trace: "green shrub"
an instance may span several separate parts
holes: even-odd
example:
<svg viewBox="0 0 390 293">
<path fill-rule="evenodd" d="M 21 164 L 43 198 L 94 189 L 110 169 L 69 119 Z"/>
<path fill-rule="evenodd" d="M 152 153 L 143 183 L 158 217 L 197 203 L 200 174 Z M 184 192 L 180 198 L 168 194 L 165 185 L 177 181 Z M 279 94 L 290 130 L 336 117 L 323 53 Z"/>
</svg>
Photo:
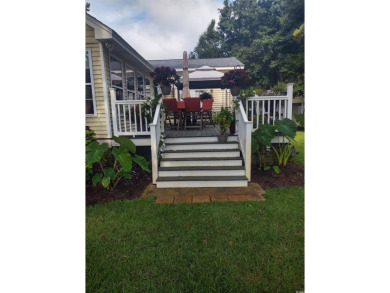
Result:
<svg viewBox="0 0 390 293">
<path fill-rule="evenodd" d="M 86 146 L 90 143 L 94 141 L 96 141 L 96 136 L 94 131 L 88 126 L 86 126 Z M 86 180 L 90 180 L 93 173 L 93 168 L 92 163 L 86 163 Z"/>
<path fill-rule="evenodd" d="M 87 146 L 90 142 L 95 141 L 96 141 L 96 135 L 94 131 L 95 130 L 90 129 L 90 127 L 88 126 L 86 126 L 86 144 Z"/>
<path fill-rule="evenodd" d="M 230 110 L 227 108 L 222 107 L 220 112 L 217 114 L 213 116 L 213 120 L 217 123 L 218 123 L 220 130 L 220 134 L 223 135 L 225 134 L 227 130 L 230 126 L 233 120 L 233 116 Z"/>
<path fill-rule="evenodd" d="M 297 123 L 302 127 L 304 127 L 304 114 L 295 114 L 294 117 Z"/>
</svg>

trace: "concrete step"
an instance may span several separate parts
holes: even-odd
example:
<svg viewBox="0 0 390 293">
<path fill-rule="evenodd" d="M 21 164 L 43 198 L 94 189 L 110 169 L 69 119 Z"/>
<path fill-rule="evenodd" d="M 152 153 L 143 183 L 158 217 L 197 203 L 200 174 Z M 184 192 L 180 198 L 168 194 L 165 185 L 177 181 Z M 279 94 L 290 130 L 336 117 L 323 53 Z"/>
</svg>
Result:
<svg viewBox="0 0 390 293">
<path fill-rule="evenodd" d="M 179 150 L 163 151 L 161 155 L 162 155 L 162 158 L 200 158 L 211 157 L 215 158 L 220 157 L 240 157 L 240 150 L 238 149 L 226 150 L 212 150 L 208 149 L 210 150 Z"/>
<path fill-rule="evenodd" d="M 225 149 L 238 149 L 239 145 L 237 142 L 223 143 L 208 142 L 204 142 L 202 143 L 165 143 L 164 151 L 175 150 L 194 150 L 192 151 L 199 150 L 210 149 L 214 150 Z"/>
<path fill-rule="evenodd" d="M 177 143 L 209 143 L 211 142 L 218 143 L 218 139 L 215 135 L 214 137 L 199 136 L 197 137 L 184 137 L 166 138 L 164 139 L 164 143 L 168 144 Z M 236 142 L 238 141 L 238 137 L 236 136 L 228 136 L 228 142 Z"/>
<path fill-rule="evenodd" d="M 204 167 L 198 166 L 200 167 L 160 167 L 158 171 L 158 177 L 170 177 L 187 176 L 185 177 L 194 176 L 245 176 L 245 168 L 242 166 L 228 166 L 224 167 L 214 166 Z"/>
<path fill-rule="evenodd" d="M 184 167 L 205 166 L 242 166 L 242 157 L 221 157 L 217 158 L 213 157 L 204 157 L 202 158 L 162 158 L 160 161 L 160 167 Z"/>
<path fill-rule="evenodd" d="M 246 176 L 182 176 L 178 177 L 161 177 L 157 178 L 157 188 L 175 188 L 198 187 L 244 187 L 248 186 L 248 182 Z"/>
</svg>

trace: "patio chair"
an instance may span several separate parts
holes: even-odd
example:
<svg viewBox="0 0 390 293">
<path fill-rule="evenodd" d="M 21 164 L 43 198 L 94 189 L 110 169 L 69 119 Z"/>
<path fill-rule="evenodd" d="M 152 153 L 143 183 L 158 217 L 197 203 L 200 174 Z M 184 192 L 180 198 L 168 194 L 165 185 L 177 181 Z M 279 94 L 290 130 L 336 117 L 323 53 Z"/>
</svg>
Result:
<svg viewBox="0 0 390 293">
<path fill-rule="evenodd" d="M 178 130 L 181 123 L 181 113 L 178 108 L 177 101 L 176 99 L 172 98 L 163 98 L 163 103 L 165 107 L 164 112 L 165 110 L 165 121 L 169 120 L 170 127 L 172 130 L 174 125 L 175 127 L 176 120 L 178 120 L 177 127 Z M 172 127 L 171 119 L 175 120 Z"/>
<path fill-rule="evenodd" d="M 185 113 L 184 117 L 185 123 L 184 128 L 186 131 L 187 125 L 187 120 L 191 121 L 192 118 L 194 121 L 199 120 L 200 124 L 200 129 L 202 129 L 202 114 L 200 104 L 200 98 L 184 98 L 185 106 Z M 197 127 L 199 126 L 195 125 L 191 127 Z"/>
<path fill-rule="evenodd" d="M 204 121 L 204 122 L 202 121 L 203 126 L 205 126 L 206 121 L 207 121 L 215 127 L 215 124 L 212 118 L 212 113 L 213 99 L 205 99 L 204 101 L 203 99 L 202 110 L 202 117 Z"/>
</svg>

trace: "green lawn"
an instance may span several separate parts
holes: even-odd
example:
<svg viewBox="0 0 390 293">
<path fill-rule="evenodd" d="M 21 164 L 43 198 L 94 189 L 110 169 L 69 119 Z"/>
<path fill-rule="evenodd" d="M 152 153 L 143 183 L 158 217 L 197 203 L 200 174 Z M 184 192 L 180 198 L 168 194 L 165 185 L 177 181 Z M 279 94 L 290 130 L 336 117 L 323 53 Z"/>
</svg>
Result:
<svg viewBox="0 0 390 293">
<path fill-rule="evenodd" d="M 296 148 L 297 154 L 291 160 L 300 164 L 304 165 L 304 132 L 302 131 L 297 131 L 296 137 L 295 138 L 296 144 L 294 144 Z"/>
<path fill-rule="evenodd" d="M 141 199 L 118 201 L 107 204 L 86 208 L 86 282 L 87 292 L 290 292 L 303 291 L 304 275 L 304 189 L 300 187 L 287 187 L 281 188 L 267 189 L 266 200 L 261 202 L 231 202 L 192 204 L 155 204 L 152 199 Z"/>
</svg>

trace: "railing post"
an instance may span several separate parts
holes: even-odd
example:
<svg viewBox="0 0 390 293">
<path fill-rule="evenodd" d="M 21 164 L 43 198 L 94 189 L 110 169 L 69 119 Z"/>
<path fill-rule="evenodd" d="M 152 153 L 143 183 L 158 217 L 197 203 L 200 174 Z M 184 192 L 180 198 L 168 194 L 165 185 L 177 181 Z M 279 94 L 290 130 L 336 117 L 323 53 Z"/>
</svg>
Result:
<svg viewBox="0 0 390 293">
<path fill-rule="evenodd" d="M 151 138 L 151 148 L 152 168 L 152 183 L 155 184 L 156 184 L 157 175 L 158 169 L 158 159 L 157 152 L 156 129 L 156 124 L 150 124 Z"/>
<path fill-rule="evenodd" d="M 246 126 L 246 147 L 245 145 L 246 151 L 246 158 L 245 162 L 246 176 L 249 183 L 251 180 L 251 146 L 252 130 L 253 122 L 251 123 L 247 123 Z"/>
<path fill-rule="evenodd" d="M 119 136 L 118 133 L 118 123 L 116 109 L 116 92 L 114 88 L 110 88 L 111 104 L 112 115 L 113 123 L 113 128 L 114 136 Z"/>
<path fill-rule="evenodd" d="M 287 95 L 288 101 L 287 114 L 287 118 L 292 119 L 292 108 L 293 90 L 293 83 L 288 83 L 287 86 Z"/>
</svg>

